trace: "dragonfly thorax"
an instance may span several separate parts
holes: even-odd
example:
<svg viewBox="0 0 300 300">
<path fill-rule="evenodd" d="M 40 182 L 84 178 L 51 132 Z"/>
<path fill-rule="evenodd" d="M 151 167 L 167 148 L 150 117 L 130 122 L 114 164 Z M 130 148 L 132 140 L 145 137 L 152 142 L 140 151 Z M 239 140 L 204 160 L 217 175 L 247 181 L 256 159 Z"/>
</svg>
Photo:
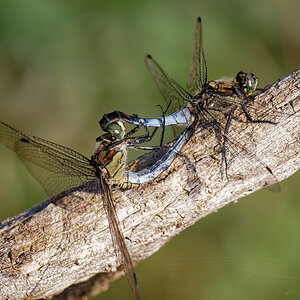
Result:
<svg viewBox="0 0 300 300">
<path fill-rule="evenodd" d="M 220 93 L 224 94 L 225 95 L 231 95 L 233 92 L 233 83 L 232 81 L 222 80 L 214 80 L 216 81 L 212 81 L 208 82 L 208 86 L 212 89 L 211 92 Z"/>
</svg>

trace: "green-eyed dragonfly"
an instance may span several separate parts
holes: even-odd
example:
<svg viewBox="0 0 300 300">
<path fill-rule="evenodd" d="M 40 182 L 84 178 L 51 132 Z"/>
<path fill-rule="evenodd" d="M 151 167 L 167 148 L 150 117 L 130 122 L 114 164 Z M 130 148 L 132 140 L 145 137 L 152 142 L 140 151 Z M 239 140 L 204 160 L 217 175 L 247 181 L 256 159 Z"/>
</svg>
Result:
<svg viewBox="0 0 300 300">
<path fill-rule="evenodd" d="M 107 130 L 107 126 L 112 122 L 119 120 L 137 125 L 139 124 L 145 127 L 163 127 L 169 125 L 176 125 L 194 128 L 195 131 L 198 127 L 207 128 L 212 128 L 215 132 L 221 147 L 222 162 L 221 163 L 221 174 L 228 175 L 228 153 L 231 153 L 234 158 L 236 154 L 243 155 L 245 159 L 240 159 L 241 163 L 246 163 L 245 160 L 256 160 L 257 164 L 266 172 L 273 177 L 273 182 L 277 181 L 270 168 L 266 165 L 254 154 L 247 149 L 245 141 L 238 140 L 230 135 L 229 130 L 231 125 L 232 119 L 241 120 L 235 117 L 235 111 L 240 107 L 247 118 L 244 122 L 257 123 L 267 123 L 274 124 L 274 122 L 260 119 L 253 119 L 248 110 L 252 100 L 251 95 L 256 91 L 258 80 L 254 74 L 243 71 L 238 72 L 234 80 L 219 80 L 207 81 L 207 67 L 203 48 L 202 33 L 202 24 L 200 16 L 196 23 L 194 44 L 191 65 L 187 83 L 188 91 L 183 88 L 172 79 L 156 61 L 152 56 L 146 55 L 146 64 L 155 82 L 164 98 L 168 104 L 170 114 L 162 117 L 150 119 L 144 118 L 140 118 L 136 115 L 130 115 L 117 111 L 104 115 L 99 122 L 103 130 Z M 224 126 L 217 120 L 220 115 L 225 115 L 226 119 Z"/>
<path fill-rule="evenodd" d="M 31 174 L 43 187 L 49 196 L 59 193 L 69 188 L 80 185 L 87 181 L 98 180 L 103 203 L 108 220 L 112 239 L 119 262 L 123 267 L 128 280 L 136 299 L 140 299 L 137 283 L 132 261 L 126 245 L 124 237 L 120 229 L 118 218 L 114 206 L 110 186 L 113 185 L 118 185 L 123 189 L 133 188 L 143 183 L 153 180 L 162 172 L 167 169 L 180 150 L 189 139 L 191 133 L 191 129 L 186 129 L 180 137 L 164 155 L 150 167 L 138 172 L 132 172 L 125 170 L 126 165 L 127 149 L 145 141 L 144 136 L 138 137 L 132 137 L 126 134 L 125 127 L 121 120 L 108 125 L 108 132 L 97 138 L 97 142 L 95 150 L 90 159 L 71 149 L 54 143 L 41 138 L 24 133 L 3 122 L 0 122 L 0 142 L 17 154 Z"/>
</svg>

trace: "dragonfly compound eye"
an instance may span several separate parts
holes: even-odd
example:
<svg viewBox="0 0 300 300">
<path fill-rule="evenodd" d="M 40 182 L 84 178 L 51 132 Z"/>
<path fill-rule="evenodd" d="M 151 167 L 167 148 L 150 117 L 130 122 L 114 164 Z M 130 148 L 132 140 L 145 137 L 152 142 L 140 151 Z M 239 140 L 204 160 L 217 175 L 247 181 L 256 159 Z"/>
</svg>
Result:
<svg viewBox="0 0 300 300">
<path fill-rule="evenodd" d="M 240 89 L 244 94 L 246 96 L 251 94 L 256 89 L 258 82 L 257 78 L 256 77 L 253 73 L 250 74 L 244 71 L 241 71 L 237 74 L 236 79 L 236 80 Z"/>
<path fill-rule="evenodd" d="M 107 130 L 113 139 L 117 140 L 121 140 L 125 137 L 126 131 L 124 124 L 120 121 L 117 121 L 113 123 L 109 125 L 108 124 Z"/>
<path fill-rule="evenodd" d="M 247 74 L 246 87 L 246 94 L 251 95 L 249 94 L 253 93 L 257 86 L 258 82 L 258 80 L 256 76 L 252 73 L 251 74 Z"/>
</svg>

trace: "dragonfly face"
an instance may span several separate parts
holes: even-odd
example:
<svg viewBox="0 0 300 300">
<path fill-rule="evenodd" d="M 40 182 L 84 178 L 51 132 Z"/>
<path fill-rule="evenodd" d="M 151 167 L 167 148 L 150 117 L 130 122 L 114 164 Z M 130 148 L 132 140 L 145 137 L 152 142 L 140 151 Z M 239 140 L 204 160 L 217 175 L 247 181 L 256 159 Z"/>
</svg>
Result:
<svg viewBox="0 0 300 300">
<path fill-rule="evenodd" d="M 123 139 L 124 139 L 126 133 L 126 129 L 123 122 L 117 121 L 116 122 L 112 124 L 108 127 L 108 131 L 110 135 L 111 138 L 110 141 L 120 141 Z"/>
</svg>

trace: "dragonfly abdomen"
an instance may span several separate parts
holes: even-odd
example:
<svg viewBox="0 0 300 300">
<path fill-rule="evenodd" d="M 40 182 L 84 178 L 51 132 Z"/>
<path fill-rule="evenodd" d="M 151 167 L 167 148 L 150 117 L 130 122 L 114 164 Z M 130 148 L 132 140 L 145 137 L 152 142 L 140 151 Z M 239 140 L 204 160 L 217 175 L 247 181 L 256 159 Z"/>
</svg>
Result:
<svg viewBox="0 0 300 300">
<path fill-rule="evenodd" d="M 137 172 L 125 171 L 124 174 L 124 180 L 119 186 L 123 189 L 129 189 L 135 187 L 153 180 L 156 178 L 170 166 L 173 161 L 178 155 L 187 142 L 188 142 L 194 131 L 194 127 L 187 127 L 183 132 L 176 141 L 173 146 L 171 146 L 169 150 L 158 160 L 154 164 L 147 168 Z"/>
</svg>

